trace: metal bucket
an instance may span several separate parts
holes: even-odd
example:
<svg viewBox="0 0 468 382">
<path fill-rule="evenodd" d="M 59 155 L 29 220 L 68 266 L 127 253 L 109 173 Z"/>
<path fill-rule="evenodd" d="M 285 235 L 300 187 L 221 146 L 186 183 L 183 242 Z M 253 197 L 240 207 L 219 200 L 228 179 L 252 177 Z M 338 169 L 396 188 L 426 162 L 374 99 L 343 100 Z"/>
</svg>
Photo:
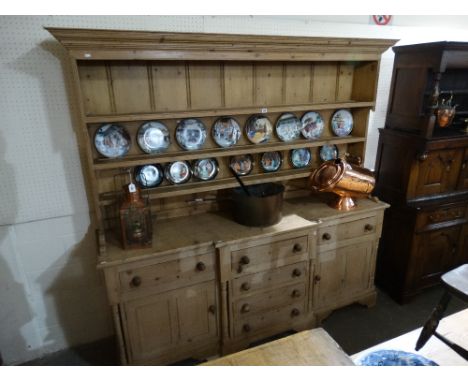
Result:
<svg viewBox="0 0 468 382">
<path fill-rule="evenodd" d="M 272 183 L 266 183 L 247 187 L 250 195 L 249 197 L 241 187 L 233 189 L 232 195 L 233 201 L 233 213 L 234 219 L 237 223 L 248 226 L 263 227 L 274 225 L 280 221 L 282 217 L 282 209 L 284 186 L 280 184 Z"/>
</svg>

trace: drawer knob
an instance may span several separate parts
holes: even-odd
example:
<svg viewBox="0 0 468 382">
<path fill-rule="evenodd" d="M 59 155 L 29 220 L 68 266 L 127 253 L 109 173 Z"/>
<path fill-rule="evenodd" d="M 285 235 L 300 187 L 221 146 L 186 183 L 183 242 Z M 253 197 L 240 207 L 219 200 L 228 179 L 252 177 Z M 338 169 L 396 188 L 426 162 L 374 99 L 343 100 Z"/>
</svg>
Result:
<svg viewBox="0 0 468 382">
<path fill-rule="evenodd" d="M 295 298 L 299 297 L 301 296 L 301 292 L 299 290 L 295 289 L 294 289 L 292 293 L 292 297 Z"/>
<path fill-rule="evenodd" d="M 131 285 L 135 287 L 139 287 L 141 285 L 142 281 L 141 277 L 139 276 L 134 276 L 131 280 Z"/>
<path fill-rule="evenodd" d="M 292 308 L 291 315 L 291 316 L 295 317 L 300 315 L 300 313 L 299 309 L 295 308 L 293 310 Z"/>
<path fill-rule="evenodd" d="M 214 305 L 210 305 L 208 309 L 209 313 L 214 314 L 216 313 L 216 306 Z"/>
<path fill-rule="evenodd" d="M 367 231 L 368 232 L 373 230 L 374 226 L 373 228 L 373 225 L 369 224 L 366 224 L 364 228 L 366 232 Z"/>
<path fill-rule="evenodd" d="M 331 235 L 329 233 L 325 233 L 322 235 L 322 239 L 325 240 L 329 240 L 331 239 Z"/>
<path fill-rule="evenodd" d="M 240 260 L 240 264 L 246 265 L 250 263 L 250 260 L 248 256 L 242 256 Z"/>
<path fill-rule="evenodd" d="M 302 250 L 302 245 L 299 243 L 295 243 L 297 244 L 294 244 L 293 248 L 293 252 L 301 252 Z"/>
<path fill-rule="evenodd" d="M 250 312 L 250 305 L 246 303 L 247 304 L 244 304 L 241 308 L 241 312 L 244 313 Z"/>
<path fill-rule="evenodd" d="M 244 324 L 243 327 L 243 331 L 246 332 L 250 332 L 251 330 L 251 326 L 248 324 Z"/>
<path fill-rule="evenodd" d="M 314 278 L 315 283 L 319 282 L 321 280 L 321 276 L 320 275 L 316 275 Z"/>
<path fill-rule="evenodd" d="M 250 289 L 250 284 L 247 282 L 245 282 L 241 285 L 241 289 L 245 291 L 251 290 Z"/>
<path fill-rule="evenodd" d="M 198 262 L 196 265 L 196 269 L 199 271 L 204 271 L 206 269 L 206 265 L 202 262 Z"/>
<path fill-rule="evenodd" d="M 292 277 L 297 277 L 301 276 L 302 273 L 300 269 L 296 268 L 295 270 L 294 268 L 292 275 L 294 276 Z"/>
</svg>

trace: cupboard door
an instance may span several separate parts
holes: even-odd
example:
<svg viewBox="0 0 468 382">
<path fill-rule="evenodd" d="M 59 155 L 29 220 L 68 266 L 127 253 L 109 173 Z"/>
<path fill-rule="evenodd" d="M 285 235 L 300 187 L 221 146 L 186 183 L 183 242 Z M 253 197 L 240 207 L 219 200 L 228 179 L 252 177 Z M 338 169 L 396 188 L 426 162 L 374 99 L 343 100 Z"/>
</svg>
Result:
<svg viewBox="0 0 468 382">
<path fill-rule="evenodd" d="M 375 256 L 374 245 L 371 240 L 360 243 L 328 251 L 319 254 L 317 270 L 314 280 L 315 285 L 314 290 L 314 307 L 316 308 L 342 305 L 346 303 L 348 297 L 352 299 L 352 297 L 361 292 L 368 290 L 371 286 L 373 268 L 372 266 Z"/>
<path fill-rule="evenodd" d="M 465 190 L 468 189 L 468 148 L 466 148 L 464 154 L 464 158 L 460 169 L 460 173 L 459 175 L 457 189 L 461 190 Z"/>
<path fill-rule="evenodd" d="M 460 150 L 437 150 L 428 153 L 427 158 L 419 162 L 418 174 L 414 196 L 418 196 L 442 193 L 456 188 L 460 169 L 461 168 L 463 152 Z"/>
<path fill-rule="evenodd" d="M 458 253 L 456 261 L 456 265 L 461 265 L 467 263 L 468 263 L 468 224 L 464 224 L 462 230 L 459 240 L 458 247 Z"/>
</svg>

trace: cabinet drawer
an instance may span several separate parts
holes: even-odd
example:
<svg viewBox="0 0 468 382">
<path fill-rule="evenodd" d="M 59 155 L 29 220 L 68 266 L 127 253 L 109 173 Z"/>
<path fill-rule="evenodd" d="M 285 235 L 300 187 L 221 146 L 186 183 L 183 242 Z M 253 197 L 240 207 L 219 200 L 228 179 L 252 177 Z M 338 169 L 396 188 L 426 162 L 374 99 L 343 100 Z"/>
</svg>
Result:
<svg viewBox="0 0 468 382">
<path fill-rule="evenodd" d="M 157 264 L 144 266 L 126 270 L 119 273 L 119 279 L 121 291 L 126 292 L 141 290 L 153 287 L 160 287 L 164 289 L 178 288 L 186 285 L 211 280 L 215 278 L 214 263 L 214 253 L 207 253 L 201 255 L 179 259 Z"/>
<path fill-rule="evenodd" d="M 294 238 L 243 249 L 231 252 L 231 268 L 233 277 L 237 277 L 246 274 L 254 273 L 294 263 L 308 259 L 308 235 Z"/>
<path fill-rule="evenodd" d="M 288 286 L 275 289 L 263 293 L 259 293 L 249 297 L 238 300 L 233 304 L 234 317 L 243 318 L 264 311 L 298 302 L 304 299 L 306 292 L 306 283 L 302 282 Z"/>
<path fill-rule="evenodd" d="M 270 310 L 260 314 L 255 315 L 242 319 L 237 320 L 234 324 L 234 333 L 235 337 L 245 336 L 246 337 L 254 335 L 258 332 L 268 329 L 268 327 L 283 324 L 287 326 L 288 323 L 292 323 L 297 320 L 303 317 L 305 313 L 305 301 L 300 301 L 293 304 L 276 309 Z"/>
<path fill-rule="evenodd" d="M 319 228 L 318 235 L 318 245 L 326 245 L 349 239 L 355 238 L 364 235 L 372 234 L 376 232 L 377 222 L 377 216 L 372 216 L 337 225 Z"/>
<path fill-rule="evenodd" d="M 307 274 L 307 262 L 301 262 L 271 270 L 241 277 L 233 280 L 232 284 L 233 286 L 233 297 L 245 296 L 253 292 L 263 289 L 270 289 L 282 284 L 290 282 L 298 282 L 306 280 Z"/>
<path fill-rule="evenodd" d="M 417 230 L 421 230 L 425 228 L 430 228 L 431 225 L 449 222 L 454 220 L 463 219 L 466 217 L 466 203 L 461 205 L 455 205 L 434 209 L 436 210 L 420 212 L 418 216 Z"/>
</svg>

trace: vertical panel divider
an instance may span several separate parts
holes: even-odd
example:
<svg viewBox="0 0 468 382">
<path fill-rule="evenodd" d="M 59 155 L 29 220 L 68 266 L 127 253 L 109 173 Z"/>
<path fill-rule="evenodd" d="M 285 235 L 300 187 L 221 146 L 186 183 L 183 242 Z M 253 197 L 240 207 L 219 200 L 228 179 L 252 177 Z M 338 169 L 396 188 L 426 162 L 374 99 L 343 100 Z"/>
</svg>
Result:
<svg viewBox="0 0 468 382">
<path fill-rule="evenodd" d="M 282 105 L 285 105 L 286 103 L 286 65 L 287 64 L 283 63 L 282 68 L 282 102 L 281 100 Z"/>
<path fill-rule="evenodd" d="M 153 68 L 152 64 L 149 61 L 147 64 L 147 72 L 149 88 L 150 106 L 152 111 L 156 111 L 155 97 L 154 90 L 153 80 L 153 76 L 152 72 Z"/>
<path fill-rule="evenodd" d="M 311 103 L 313 102 L 314 90 L 313 92 L 314 77 L 315 65 L 312 63 L 310 63 L 310 85 L 309 98 L 309 102 Z"/>
<path fill-rule="evenodd" d="M 340 61 L 336 66 L 336 82 L 335 89 L 334 101 L 335 103 L 338 98 L 339 92 L 340 72 L 342 63 Z"/>
<path fill-rule="evenodd" d="M 116 107 L 114 91 L 113 84 L 112 74 L 111 65 L 109 64 L 105 64 L 107 79 L 109 95 L 112 113 L 116 113 Z"/>
<path fill-rule="evenodd" d="M 258 105 L 257 104 L 257 98 L 256 79 L 257 75 L 256 64 L 255 62 L 252 62 L 252 98 L 254 106 Z"/>
<path fill-rule="evenodd" d="M 185 63 L 186 82 L 186 86 L 187 102 L 187 108 L 190 110 L 192 108 L 191 101 L 191 96 L 190 77 L 190 63 L 188 62 Z"/>
<path fill-rule="evenodd" d="M 224 109 L 226 106 L 225 85 L 225 75 L 224 62 L 220 62 L 220 76 L 221 96 L 221 105 Z"/>
</svg>

